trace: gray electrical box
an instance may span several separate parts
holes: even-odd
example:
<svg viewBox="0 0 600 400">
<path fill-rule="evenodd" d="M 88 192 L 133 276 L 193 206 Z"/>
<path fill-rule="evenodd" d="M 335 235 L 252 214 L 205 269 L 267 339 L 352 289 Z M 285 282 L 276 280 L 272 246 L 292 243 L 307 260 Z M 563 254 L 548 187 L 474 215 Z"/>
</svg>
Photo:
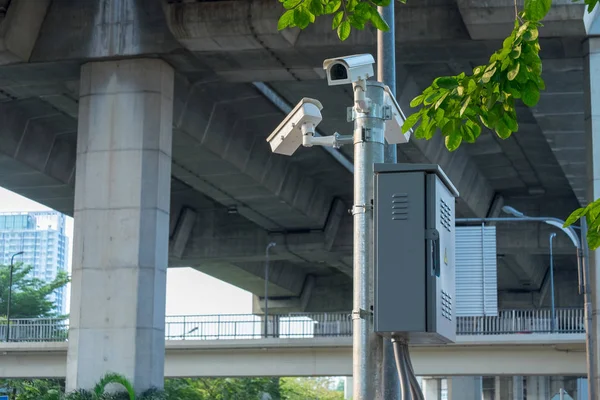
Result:
<svg viewBox="0 0 600 400">
<path fill-rule="evenodd" d="M 375 228 L 375 292 L 374 315 L 375 331 L 386 336 L 397 335 L 405 337 L 412 343 L 446 343 L 456 341 L 456 324 L 454 307 L 455 299 L 455 257 L 454 253 L 455 233 L 455 198 L 459 195 L 456 189 L 438 165 L 404 164 L 375 164 L 375 202 L 374 206 Z"/>
</svg>

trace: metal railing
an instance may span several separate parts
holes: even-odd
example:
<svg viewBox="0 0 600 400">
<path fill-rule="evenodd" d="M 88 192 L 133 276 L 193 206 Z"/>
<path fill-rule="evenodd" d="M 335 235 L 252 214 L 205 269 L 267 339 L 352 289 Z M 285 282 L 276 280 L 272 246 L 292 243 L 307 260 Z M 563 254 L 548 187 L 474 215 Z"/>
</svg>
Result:
<svg viewBox="0 0 600 400">
<path fill-rule="evenodd" d="M 165 339 L 170 340 L 214 340 L 237 339 L 258 339 L 266 337 L 285 338 L 342 337 L 349 337 L 352 333 L 352 321 L 349 311 L 335 313 L 298 313 L 269 316 L 269 333 L 265 335 L 263 318 L 257 315 L 247 314 L 177 316 L 167 316 L 165 326 Z M 552 318 L 550 310 L 502 310 L 495 316 L 457 317 L 457 335 L 488 335 L 542 333 L 552 333 Z M 10 340 L 21 342 L 63 341 L 68 339 L 69 321 L 64 319 L 17 319 L 10 322 Z M 584 316 L 583 309 L 557 309 L 554 333 L 562 334 L 575 333 L 584 333 Z M 6 321 L 0 321 L 0 339 L 6 335 Z"/>
<path fill-rule="evenodd" d="M 556 309 L 554 326 L 552 322 L 552 315 L 551 310 L 547 309 L 529 310 L 500 310 L 497 316 L 485 316 L 459 317 L 457 321 L 457 334 L 462 335 L 487 335 L 510 334 L 549 333 L 571 334 L 576 333 L 585 333 L 584 316 L 584 312 L 583 308 L 566 308 L 562 309 Z"/>
</svg>

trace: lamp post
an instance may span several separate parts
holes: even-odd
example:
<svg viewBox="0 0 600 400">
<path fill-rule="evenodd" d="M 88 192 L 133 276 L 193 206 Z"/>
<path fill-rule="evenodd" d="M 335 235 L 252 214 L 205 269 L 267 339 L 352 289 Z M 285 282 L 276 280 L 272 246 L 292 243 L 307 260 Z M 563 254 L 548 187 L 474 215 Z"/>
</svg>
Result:
<svg viewBox="0 0 600 400">
<path fill-rule="evenodd" d="M 552 232 L 549 237 L 550 255 L 550 273 L 551 295 L 551 314 L 552 318 L 551 325 L 551 330 L 553 334 L 555 331 L 556 316 L 555 307 L 555 297 L 554 274 L 553 250 L 553 239 L 556 237 L 556 233 Z"/>
<path fill-rule="evenodd" d="M 269 252 L 270 248 L 276 246 L 276 242 L 272 242 L 267 245 L 265 252 L 266 257 L 265 262 L 265 287 L 264 291 L 265 299 L 264 328 L 265 332 L 265 337 L 268 337 L 268 294 L 269 272 L 270 267 L 269 264 Z"/>
<path fill-rule="evenodd" d="M 25 253 L 21 251 L 12 255 L 9 270 L 9 284 L 8 289 L 7 308 L 7 312 L 6 319 L 7 317 L 6 332 L 6 336 L 5 341 L 9 343 L 10 337 L 10 311 L 12 292 L 13 276 L 14 262 L 14 258 Z"/>
<path fill-rule="evenodd" d="M 566 234 L 576 248 L 578 275 L 578 285 L 579 293 L 584 295 L 584 303 L 586 339 L 587 367 L 588 389 L 589 399 L 596 399 L 596 385 L 590 384 L 595 377 L 594 364 L 595 354 L 595 339 L 591 334 L 592 319 L 590 286 L 589 282 L 590 272 L 588 258 L 588 251 L 585 240 L 587 229 L 585 218 L 582 220 L 581 235 L 581 239 L 572 226 L 564 228 L 565 221 L 552 217 L 530 217 L 510 206 L 503 206 L 502 211 L 506 213 L 515 216 L 506 218 L 464 218 L 456 219 L 457 223 L 513 222 L 542 222 L 558 228 Z"/>
</svg>

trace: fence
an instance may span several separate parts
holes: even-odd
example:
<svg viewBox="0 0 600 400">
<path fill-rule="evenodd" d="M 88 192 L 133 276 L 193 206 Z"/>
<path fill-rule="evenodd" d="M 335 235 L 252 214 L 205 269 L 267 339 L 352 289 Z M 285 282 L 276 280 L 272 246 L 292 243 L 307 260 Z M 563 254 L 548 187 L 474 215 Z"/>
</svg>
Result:
<svg viewBox="0 0 600 400">
<path fill-rule="evenodd" d="M 347 337 L 352 335 L 352 321 L 349 311 L 336 313 L 298 313 L 268 316 L 268 333 L 265 333 L 264 320 L 261 316 L 248 314 L 178 316 L 167 316 L 165 324 L 165 339 L 170 340 L 214 340 L 237 339 L 260 339 L 266 336 L 280 338 Z M 584 316 L 583 309 L 557 309 L 554 327 L 550 310 L 502 310 L 495 316 L 457 317 L 457 335 L 484 335 L 542 333 L 584 333 Z M 67 340 L 69 324 L 67 319 L 17 319 L 10 322 L 10 341 L 60 341 Z M 6 332 L 6 321 L 0 321 L 0 341 L 5 339 Z"/>
<path fill-rule="evenodd" d="M 584 318 L 584 310 L 579 308 L 567 308 L 563 309 L 556 309 L 555 314 L 554 325 L 551 320 L 553 320 L 551 310 L 547 309 L 529 310 L 502 310 L 498 312 L 498 316 L 485 316 L 463 317 L 458 318 L 457 323 L 457 334 L 466 335 L 522 334 L 533 333 L 585 333 Z"/>
</svg>

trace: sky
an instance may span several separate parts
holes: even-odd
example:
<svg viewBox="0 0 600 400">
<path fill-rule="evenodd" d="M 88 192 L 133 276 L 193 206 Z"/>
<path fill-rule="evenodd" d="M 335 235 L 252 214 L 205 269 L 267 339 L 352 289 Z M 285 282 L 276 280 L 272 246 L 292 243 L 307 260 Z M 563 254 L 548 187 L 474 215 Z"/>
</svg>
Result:
<svg viewBox="0 0 600 400">
<path fill-rule="evenodd" d="M 167 288 L 166 315 L 191 315 L 214 314 L 250 314 L 252 310 L 252 297 L 250 293 L 204 274 L 191 268 L 169 268 L 167 275 Z M 36 202 L 0 187 L 0 212 L 31 211 L 47 211 L 51 209 Z M 67 216 L 66 227 L 66 233 L 69 239 L 69 273 L 71 268 L 73 233 L 73 218 Z M 71 297 L 67 296 L 67 304 Z"/>
</svg>

